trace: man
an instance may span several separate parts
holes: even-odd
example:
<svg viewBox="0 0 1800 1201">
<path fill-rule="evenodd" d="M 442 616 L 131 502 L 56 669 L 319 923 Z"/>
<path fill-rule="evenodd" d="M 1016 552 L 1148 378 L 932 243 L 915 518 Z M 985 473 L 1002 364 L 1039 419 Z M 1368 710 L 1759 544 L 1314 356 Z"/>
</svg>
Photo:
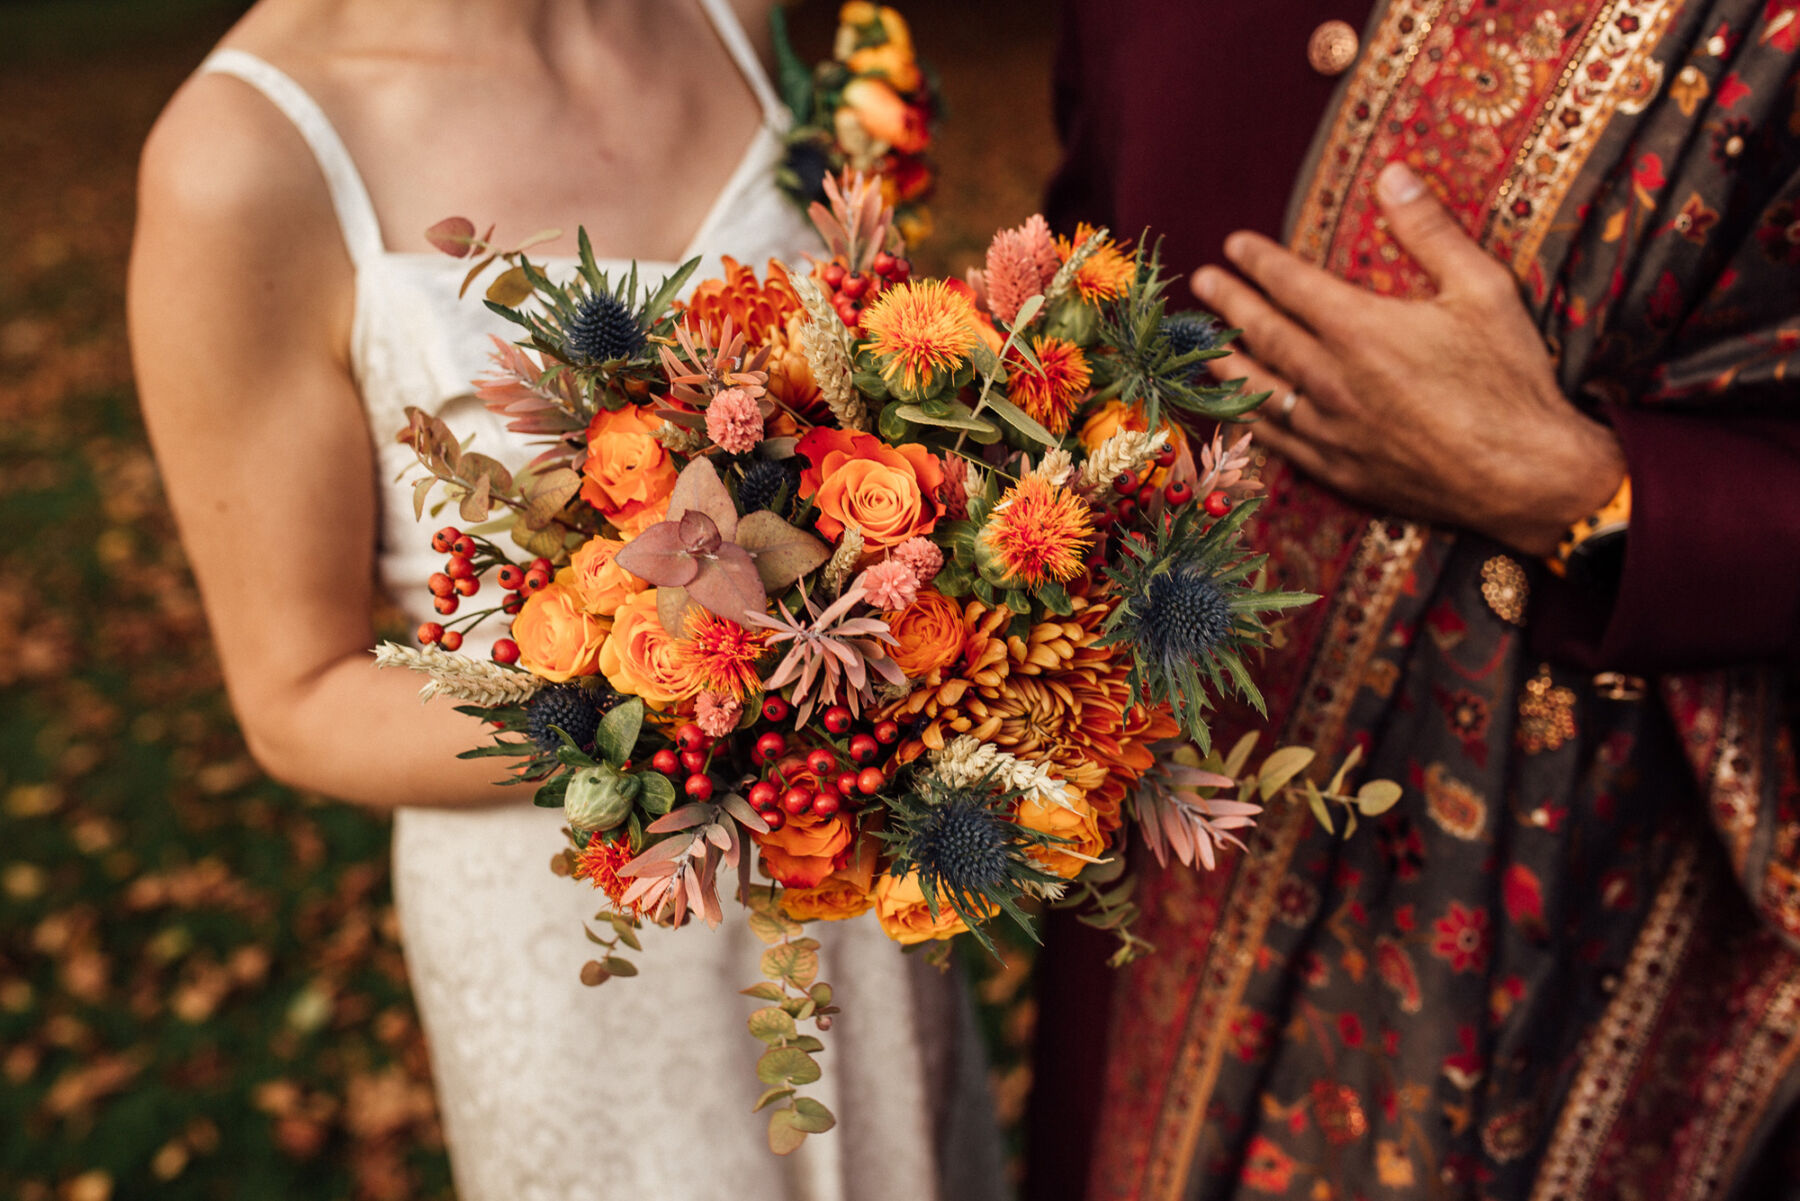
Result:
<svg viewBox="0 0 1800 1201">
<path fill-rule="evenodd" d="M 1234 234 L 1191 286 L 1245 338 L 1218 373 L 1273 392 L 1259 427 L 1272 491 L 1251 534 L 1281 586 L 1321 593 L 1262 665 L 1272 739 L 1316 747 L 1328 761 L 1361 746 L 1367 772 L 1408 786 L 1400 806 L 1347 839 L 1321 831 L 1303 808 L 1271 810 L 1245 854 L 1211 874 L 1144 865 L 1139 929 L 1159 950 L 1118 976 L 1106 1044 L 1066 980 L 1093 964 L 1051 960 L 1040 1046 L 1031 1194 L 1116 1198 L 1241 1197 L 1716 1198 L 1777 1196 L 1779 1134 L 1800 1096 L 1800 808 L 1791 731 L 1800 600 L 1800 0 L 1390 0 L 1233 5 L 1069 3 L 1057 94 L 1067 159 L 1052 192 L 1053 218 L 1168 233 L 1165 261 L 1183 275 L 1218 252 L 1211 208 L 1236 204 L 1229 223 L 1277 232 L 1271 175 L 1298 167 L 1283 247 L 1259 233 Z M 1097 1135 L 1082 1140 L 1073 1099 L 1094 1099 Z M 1082 1050 L 1104 1066 L 1104 1089 L 1082 1079 Z"/>
</svg>

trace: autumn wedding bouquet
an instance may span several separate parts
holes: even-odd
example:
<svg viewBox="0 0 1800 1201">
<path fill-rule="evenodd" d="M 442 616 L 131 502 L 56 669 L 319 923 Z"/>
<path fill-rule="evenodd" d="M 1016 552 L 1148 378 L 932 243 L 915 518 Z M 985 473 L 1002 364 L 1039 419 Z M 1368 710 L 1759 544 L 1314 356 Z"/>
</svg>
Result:
<svg viewBox="0 0 1800 1201">
<path fill-rule="evenodd" d="M 1215 749 L 1206 718 L 1216 697 L 1261 704 L 1247 656 L 1267 638 L 1266 616 L 1312 598 L 1265 589 L 1239 530 L 1258 501 L 1247 435 L 1194 437 L 1182 425 L 1241 420 L 1261 399 L 1213 382 L 1202 364 L 1225 353 L 1223 331 L 1203 315 L 1166 313 L 1155 253 L 1088 228 L 1058 239 L 1039 217 L 1000 233 L 968 280 L 914 278 L 880 181 L 847 173 L 811 211 L 825 251 L 802 270 L 771 262 L 763 275 L 726 259 L 727 276 L 687 287 L 694 263 L 652 286 L 600 272 L 586 246 L 574 278 L 555 282 L 519 251 L 497 253 L 464 222 L 439 229 L 447 249 L 505 260 L 487 302 L 520 328 L 517 344 L 499 342 L 478 394 L 542 452 L 517 471 L 418 410 L 402 435 L 425 465 L 415 504 L 455 505 L 462 522 L 432 536 L 447 564 L 430 582 L 443 618 L 420 627 L 421 650 L 384 645 L 378 661 L 428 673 L 425 694 L 453 697 L 493 727 L 494 741 L 467 754 L 511 759 L 510 776 L 567 819 L 562 871 L 605 896 L 588 983 L 634 974 L 640 924 L 720 923 L 735 899 L 768 947 L 750 1031 L 770 1046 L 759 1065 L 777 1151 L 831 1125 L 830 1114 L 796 1090 L 819 1076 L 817 1036 L 837 1007 L 803 923 L 872 916 L 897 944 L 936 945 L 965 929 L 991 948 L 987 924 L 1003 915 L 1029 929 L 1031 906 L 1069 903 L 1120 937 L 1120 962 L 1141 952 L 1121 850 L 1131 827 L 1155 856 L 1208 867 L 1278 789 L 1303 789 L 1314 808 L 1374 812 L 1392 802 L 1383 788 L 1345 795 L 1342 772 L 1323 790 L 1303 776 L 1311 751 L 1279 748 L 1253 767 L 1251 740 Z M 469 628 L 491 620 L 508 625 L 485 660 L 457 652 Z M 461 612 L 491 577 L 501 600 Z"/>
</svg>

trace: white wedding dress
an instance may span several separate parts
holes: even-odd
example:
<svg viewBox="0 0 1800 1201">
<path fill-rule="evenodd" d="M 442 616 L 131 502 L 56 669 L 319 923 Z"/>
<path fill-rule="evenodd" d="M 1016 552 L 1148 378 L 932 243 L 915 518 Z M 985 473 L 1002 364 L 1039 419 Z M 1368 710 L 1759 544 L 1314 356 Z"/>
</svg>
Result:
<svg viewBox="0 0 1800 1201">
<path fill-rule="evenodd" d="M 411 982 L 426 1034 L 456 1185 L 462 1201 L 707 1201 L 929 1201 L 977 1201 L 1001 1195 L 997 1148 L 973 1026 L 955 979 L 902 954 L 868 917 L 814 927 L 823 944 L 821 978 L 833 985 L 843 1011 L 826 1037 L 825 1079 L 809 1089 L 837 1113 L 838 1127 L 783 1159 L 768 1151 L 754 1065 L 762 1048 L 744 1024 L 755 1003 L 737 991 L 757 981 L 760 946 L 733 905 L 721 929 L 646 930 L 640 976 L 586 989 L 577 972 L 591 952 L 580 927 L 605 901 L 585 885 L 551 875 L 550 858 L 563 844 L 560 811 L 535 808 L 524 799 L 512 806 L 467 810 L 400 808 L 394 820 L 394 884 Z M 442 565 L 413 514 L 407 475 L 414 455 L 394 440 L 410 404 L 436 413 L 487 452 L 518 468 L 534 452 L 471 395 L 470 381 L 486 368 L 490 333 L 511 339 L 514 328 L 457 290 L 468 264 L 444 255 L 390 252 L 355 164 L 323 111 L 295 82 L 259 58 L 230 48 L 216 52 L 201 69 L 236 76 L 263 93 L 294 122 L 320 162 L 356 272 L 351 355 L 382 472 L 380 581 L 417 621 L 432 618 L 425 580 Z M 722 253 L 754 265 L 819 247 L 818 239 L 773 184 L 786 115 L 726 0 L 700 0 L 767 118 L 688 249 L 703 260 L 694 280 L 720 275 Z M 653 285 L 675 264 L 639 262 L 640 277 Z M 570 260 L 549 260 L 550 270 L 572 271 Z"/>
</svg>

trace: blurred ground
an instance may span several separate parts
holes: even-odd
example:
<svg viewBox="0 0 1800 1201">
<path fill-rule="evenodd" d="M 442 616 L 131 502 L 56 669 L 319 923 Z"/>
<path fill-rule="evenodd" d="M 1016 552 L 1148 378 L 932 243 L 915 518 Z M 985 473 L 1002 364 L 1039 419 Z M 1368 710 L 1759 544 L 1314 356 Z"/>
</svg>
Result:
<svg viewBox="0 0 1800 1201">
<path fill-rule="evenodd" d="M 122 296 L 137 148 L 163 101 L 225 27 L 232 4 L 215 0 L 17 0 L 0 8 L 0 522 L 0 747 L 0 1196 L 30 1201 L 124 1198 L 432 1198 L 450 1195 L 421 1043 L 406 989 L 387 891 L 387 825 L 378 817 L 271 785 L 252 765 L 233 726 L 135 408 L 123 327 Z M 918 257 L 928 271 L 974 264 L 994 227 L 1024 219 L 1054 158 L 1048 118 L 1049 17 L 1040 3 L 916 1 L 906 4 L 921 51 L 941 69 L 948 107 L 936 241 Z M 1026 1084 L 1018 1053 L 1031 1023 L 1019 962 L 984 979 L 990 1023 L 1007 1048 L 998 1092 L 1015 1112 Z M 803 40 L 831 22 L 834 6 L 814 0 L 795 15 Z"/>
</svg>

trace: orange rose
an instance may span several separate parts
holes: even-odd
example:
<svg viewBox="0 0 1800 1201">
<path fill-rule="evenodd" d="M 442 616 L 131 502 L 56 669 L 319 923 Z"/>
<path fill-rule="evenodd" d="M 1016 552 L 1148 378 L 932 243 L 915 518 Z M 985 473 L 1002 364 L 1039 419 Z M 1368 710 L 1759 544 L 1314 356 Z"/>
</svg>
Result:
<svg viewBox="0 0 1800 1201">
<path fill-rule="evenodd" d="M 883 73 L 895 87 L 904 92 L 916 90 L 921 80 L 909 27 L 903 17 L 891 7 L 854 0 L 841 7 L 834 55 L 855 74 Z M 873 23 L 880 23 L 885 40 L 875 45 L 858 45 L 866 39 L 862 36 Z"/>
<path fill-rule="evenodd" d="M 872 888 L 877 851 L 874 838 L 866 835 L 857 845 L 855 857 L 845 867 L 834 872 L 815 887 L 788 889 L 781 894 L 782 907 L 790 917 L 797 921 L 825 920 L 832 921 L 856 917 L 869 909 L 874 903 Z"/>
<path fill-rule="evenodd" d="M 901 611 L 885 615 L 899 644 L 889 648 L 889 655 L 909 679 L 923 679 L 953 663 L 963 650 L 964 631 L 961 608 L 958 603 L 929 588 L 920 589 L 912 605 Z"/>
<path fill-rule="evenodd" d="M 930 143 L 926 110 L 919 106 L 908 104 L 893 87 L 877 78 L 859 78 L 851 81 L 842 91 L 842 103 L 870 138 L 903 154 L 919 153 Z"/>
<path fill-rule="evenodd" d="M 891 447 L 875 436 L 819 426 L 808 432 L 795 449 L 811 463 L 801 477 L 801 497 L 813 497 L 820 514 L 816 523 L 819 532 L 835 543 L 848 525 L 861 530 L 869 553 L 889 547 L 936 528 L 937 508 L 934 498 L 944 479 L 940 463 L 925 447 L 913 443 Z"/>
<path fill-rule="evenodd" d="M 789 889 L 814 889 L 843 865 L 854 836 L 854 822 L 846 809 L 828 818 L 812 812 L 786 816 L 785 824 L 778 830 L 753 836 L 761 849 L 762 867 L 766 874 Z M 777 771 L 787 785 L 817 789 L 821 782 L 806 766 L 803 759 L 791 757 L 781 761 Z"/>
<path fill-rule="evenodd" d="M 613 558 L 626 543 L 597 537 L 591 539 L 572 555 L 570 566 L 558 574 L 558 578 L 575 589 L 588 612 L 610 617 L 630 596 L 648 589 L 648 583 L 617 566 Z"/>
<path fill-rule="evenodd" d="M 530 672 L 556 683 L 596 672 L 598 656 L 607 640 L 608 622 L 585 611 L 576 590 L 559 581 L 528 597 L 512 624 L 511 635 L 520 648 L 520 663 Z"/>
<path fill-rule="evenodd" d="M 701 686 L 692 673 L 681 669 L 676 651 L 676 640 L 665 631 L 656 613 L 657 590 L 653 588 L 631 595 L 614 613 L 612 633 L 600 649 L 598 668 L 617 691 L 641 697 L 653 708 L 669 710 L 694 697 Z"/>
<path fill-rule="evenodd" d="M 949 938 L 968 929 L 945 898 L 940 895 L 937 916 L 933 919 L 915 870 L 900 878 L 885 873 L 875 884 L 874 905 L 879 923 L 889 938 L 904 945 Z"/>
<path fill-rule="evenodd" d="M 1081 426 L 1078 435 L 1083 446 L 1091 453 L 1114 434 L 1124 430 L 1147 431 L 1147 425 L 1142 408 L 1114 398 L 1093 409 Z M 1186 435 L 1180 424 L 1165 421 L 1162 427 L 1169 431 L 1171 444 L 1179 451 L 1186 447 Z M 1146 481 L 1160 487 L 1169 477 L 1168 468 L 1153 468 Z"/>
<path fill-rule="evenodd" d="M 1098 828 L 1098 814 L 1079 789 L 1067 788 L 1067 797 L 1072 809 L 1061 806 L 1033 794 L 1019 801 L 1014 817 L 1020 827 L 1061 838 L 1066 841 L 1029 849 L 1028 854 L 1044 871 L 1065 879 L 1073 879 L 1088 863 L 1077 855 L 1098 858 L 1108 845 Z"/>
<path fill-rule="evenodd" d="M 582 498 L 630 537 L 661 518 L 678 474 L 670 454 L 654 435 L 663 423 L 646 408 L 629 405 L 616 411 L 601 411 L 594 417 L 587 430 L 587 457 L 583 470 Z"/>
</svg>

